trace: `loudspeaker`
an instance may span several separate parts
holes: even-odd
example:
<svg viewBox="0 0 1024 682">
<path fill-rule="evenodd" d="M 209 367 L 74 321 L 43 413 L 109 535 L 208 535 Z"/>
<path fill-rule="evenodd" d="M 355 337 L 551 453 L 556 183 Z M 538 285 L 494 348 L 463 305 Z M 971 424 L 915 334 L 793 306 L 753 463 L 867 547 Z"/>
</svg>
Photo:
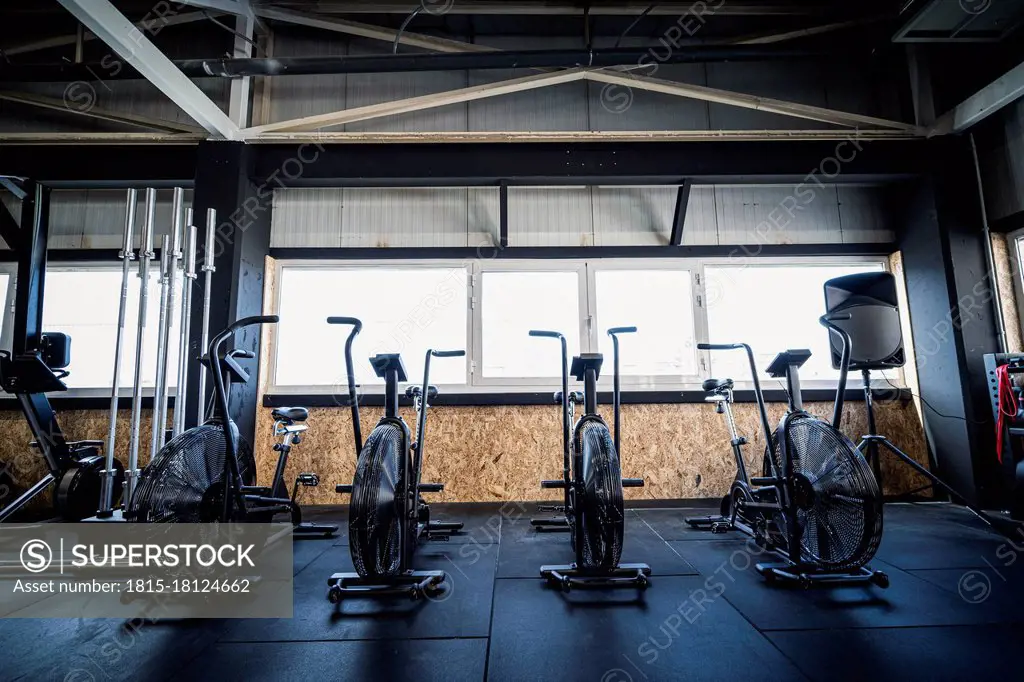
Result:
<svg viewBox="0 0 1024 682">
<path fill-rule="evenodd" d="M 850 275 L 834 278 L 824 284 L 825 303 L 828 314 L 842 314 L 851 316 L 849 320 L 836 320 L 835 324 L 849 334 L 852 341 L 850 370 L 874 370 L 900 367 L 905 364 L 904 346 L 899 316 L 895 277 L 886 272 L 870 272 Z M 832 366 L 836 369 L 840 368 L 842 340 L 837 333 L 829 331 Z"/>
</svg>

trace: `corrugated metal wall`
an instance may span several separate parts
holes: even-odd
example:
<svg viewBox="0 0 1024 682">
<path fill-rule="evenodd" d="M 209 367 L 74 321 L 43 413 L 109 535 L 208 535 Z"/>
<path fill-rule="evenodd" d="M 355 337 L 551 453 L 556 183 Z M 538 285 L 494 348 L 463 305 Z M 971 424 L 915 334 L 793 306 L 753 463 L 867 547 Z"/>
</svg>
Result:
<svg viewBox="0 0 1024 682">
<path fill-rule="evenodd" d="M 458 189 L 288 189 L 275 191 L 271 241 L 273 247 L 449 247 L 495 245 L 498 235 L 498 190 L 494 188 Z M 791 186 L 694 186 L 688 203 L 684 244 L 886 243 L 895 241 L 895 226 L 886 208 L 886 188 L 878 186 L 830 186 L 797 200 Z M 675 187 L 510 187 L 509 192 L 509 241 L 512 246 L 663 245 L 669 242 L 676 198 Z"/>
<path fill-rule="evenodd" d="M 633 89 L 629 106 L 624 110 L 602 97 L 603 85 L 582 81 L 331 128 L 335 131 L 550 131 L 754 129 L 823 128 L 826 124 Z M 801 64 L 788 62 L 746 63 L 659 65 L 637 71 L 643 75 L 892 118 L 901 118 L 896 74 L 875 73 L 857 64 Z M 531 68 L 469 71 L 303 76 L 273 79 L 267 123 L 537 74 Z M 382 42 L 280 30 L 274 35 L 274 56 L 303 56 L 389 53 L 392 47 Z M 480 37 L 478 43 L 501 49 L 537 49 L 584 48 L 580 37 L 548 38 Z M 626 39 L 622 46 L 642 46 L 643 39 Z"/>
<path fill-rule="evenodd" d="M 581 81 L 483 100 L 336 127 L 336 131 L 548 131 L 757 129 L 820 128 L 824 124 L 633 89 L 629 108 L 614 107 L 602 97 L 603 85 Z M 900 118 L 898 74 L 874 72 L 860 64 L 771 63 L 657 64 L 657 50 L 639 74 L 892 118 Z M 254 123 L 266 123 L 455 89 L 539 73 L 528 69 L 304 76 L 269 79 L 270 102 L 254 113 Z M 98 74 L 100 80 L 73 84 L 53 83 L 17 85 L 22 89 L 65 101 L 71 110 L 87 106 L 90 97 L 98 108 L 193 124 L 180 108 L 145 80 L 111 80 L 109 73 L 125 68 L 112 52 L 92 48 L 111 64 L 109 72 Z M 273 37 L 272 54 L 279 57 L 391 53 L 391 44 L 279 26 Z M 112 124 L 84 117 L 0 102 L 0 131 L 18 132 L 115 130 Z M 223 55 L 232 36 L 203 22 L 166 28 L 156 41 L 170 58 Z M 546 38 L 489 36 L 477 41 L 499 49 L 584 48 L 581 37 Z M 224 109 L 228 108 L 229 79 L 196 79 L 196 84 Z M 641 46 L 650 41 L 627 38 L 623 46 Z M 615 41 L 602 38 L 596 46 L 609 46 Z"/>
<path fill-rule="evenodd" d="M 127 196 L 127 192 L 120 190 L 54 190 L 51 195 L 49 249 L 80 249 L 84 248 L 105 249 L 120 249 L 122 245 Z M 173 190 L 158 190 L 155 212 L 155 246 L 160 247 L 160 237 L 171 232 Z M 140 244 L 145 208 L 144 192 L 140 192 L 136 214 L 135 244 Z M 0 199 L 20 223 L 20 202 L 11 194 L 0 191 Z M 186 209 L 191 206 L 191 190 L 186 190 L 184 205 Z"/>
</svg>

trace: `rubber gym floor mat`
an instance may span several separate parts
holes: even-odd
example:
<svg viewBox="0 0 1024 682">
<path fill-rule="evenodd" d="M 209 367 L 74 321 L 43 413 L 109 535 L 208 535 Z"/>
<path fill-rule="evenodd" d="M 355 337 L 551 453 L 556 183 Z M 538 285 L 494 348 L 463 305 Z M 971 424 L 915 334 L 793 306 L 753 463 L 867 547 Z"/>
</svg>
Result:
<svg viewBox="0 0 1024 682">
<path fill-rule="evenodd" d="M 879 561 L 872 562 L 872 567 L 886 571 L 892 583 L 887 590 L 871 585 L 804 589 L 769 585 L 755 569 L 757 562 L 776 562 L 775 556 L 760 549 L 751 540 L 741 546 L 729 542 L 673 543 L 708 580 L 724 586 L 723 597 L 743 614 L 760 630 L 867 628 L 878 627 L 960 625 L 1006 622 L 1014 620 L 1012 611 L 1004 605 L 987 604 L 979 608 L 940 588 L 911 574 Z"/>
<path fill-rule="evenodd" d="M 266 643 L 255 646 L 245 643 L 228 643 L 215 645 L 194 660 L 192 665 L 179 673 L 179 679 L 254 680 L 273 680 L 277 682 L 289 682 L 371 680 L 414 680 L 418 682 L 478 682 L 483 679 L 487 650 L 487 639 L 451 639 L 447 640 L 386 640 L 331 642 L 288 642 Z"/>
<path fill-rule="evenodd" d="M 948 522 L 940 524 L 886 524 L 877 557 L 904 570 L 931 569 L 981 568 L 994 564 L 1003 564 L 1003 555 L 1024 553 L 1024 533 L 1011 544 L 1010 539 L 991 531 Z M 1013 544 L 1022 549 L 1017 552 Z M 1016 564 L 1024 564 L 1023 558 Z M 1018 565 L 1017 573 L 1021 573 Z"/>
<path fill-rule="evenodd" d="M 944 627 L 875 629 L 869 630 L 828 630 L 767 633 L 770 640 L 811 679 L 822 682 L 863 682 L 867 680 L 899 680 L 903 682 L 960 682 L 967 680 L 1005 679 L 1010 672 L 1010 679 L 1020 674 L 1013 658 L 1024 638 L 1024 628 L 1001 626 Z"/>
<path fill-rule="evenodd" d="M 502 539 L 498 553 L 497 578 L 539 578 L 540 565 L 573 563 L 576 555 L 572 550 L 568 533 L 537 532 L 526 519 L 503 525 Z M 621 563 L 646 563 L 651 566 L 653 576 L 686 575 L 697 575 L 696 569 L 671 547 L 635 518 L 627 517 Z"/>
<path fill-rule="evenodd" d="M 995 561 L 991 568 L 919 570 L 908 571 L 913 575 L 960 597 L 970 604 L 984 604 L 1019 605 L 1024 604 L 1024 572 L 1019 565 L 1008 568 Z M 1024 623 L 1024 610 L 1017 619 Z M 1018 557 L 1018 562 L 1024 561 L 1024 557 Z"/>
<path fill-rule="evenodd" d="M 487 678 L 495 682 L 518 680 L 577 679 L 610 682 L 643 682 L 647 680 L 713 681 L 742 679 L 746 682 L 804 680 L 804 676 L 790 663 L 728 603 L 720 599 L 711 604 L 695 605 L 690 595 L 705 588 L 703 577 L 662 577 L 645 592 L 629 589 L 605 590 L 575 590 L 565 594 L 534 580 L 497 580 Z"/>
<path fill-rule="evenodd" d="M 35 682 L 117 682 L 140 679 L 156 681 L 175 679 L 182 667 L 213 644 L 223 631 L 224 621 L 116 619 L 95 619 L 67 620 L 47 619 L 29 620 L 0 620 L 0 647 L 5 653 L 0 672 L 0 681 L 23 680 Z"/>
<path fill-rule="evenodd" d="M 497 553 L 471 553 L 475 546 L 422 546 L 413 561 L 418 570 L 445 570 L 449 577 L 446 590 L 437 596 L 413 601 L 407 596 L 380 598 L 361 597 L 346 600 L 338 606 L 328 603 L 326 581 L 333 573 L 354 571 L 347 548 L 332 547 L 296 576 L 293 619 L 246 620 L 230 623 L 222 641 L 268 642 L 273 641 L 319 641 L 469 637 L 487 637 Z"/>
<path fill-rule="evenodd" d="M 684 520 L 689 517 L 702 517 L 717 514 L 719 510 L 708 508 L 682 508 L 678 509 L 635 509 L 630 511 L 647 524 L 666 541 L 708 540 L 732 537 L 735 533 L 719 535 L 712 534 L 709 530 L 699 530 L 691 528 Z"/>
<path fill-rule="evenodd" d="M 331 549 L 333 545 L 329 539 L 322 539 L 318 541 L 309 540 L 297 541 L 293 543 L 293 559 L 294 571 L 293 575 L 297 575 L 311 563 L 325 552 Z"/>
</svg>

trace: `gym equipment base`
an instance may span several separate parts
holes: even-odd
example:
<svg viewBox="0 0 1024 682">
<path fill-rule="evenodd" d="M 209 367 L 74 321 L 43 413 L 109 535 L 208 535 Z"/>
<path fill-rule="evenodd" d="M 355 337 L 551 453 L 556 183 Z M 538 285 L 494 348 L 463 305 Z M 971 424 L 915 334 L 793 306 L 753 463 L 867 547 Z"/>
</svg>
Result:
<svg viewBox="0 0 1024 682">
<path fill-rule="evenodd" d="M 293 533 L 295 537 L 331 538 L 337 534 L 339 527 L 338 525 L 322 524 L 311 522 L 303 522 L 293 527 Z"/>
<path fill-rule="evenodd" d="M 611 569 L 582 569 L 574 563 L 563 565 L 545 565 L 540 568 L 541 577 L 547 580 L 550 585 L 559 587 L 562 591 L 570 591 L 572 587 L 589 588 L 607 588 L 634 587 L 645 590 L 649 585 L 650 565 L 639 563 L 621 564 Z"/>
<path fill-rule="evenodd" d="M 411 571 L 391 577 L 364 578 L 355 573 L 336 573 L 328 579 L 329 590 L 327 597 L 332 604 L 339 604 L 343 599 L 370 597 L 399 596 L 405 595 L 414 600 L 440 591 L 440 587 L 448 577 L 444 571 Z"/>
<path fill-rule="evenodd" d="M 872 584 L 884 589 L 889 587 L 890 581 L 885 572 L 873 570 L 866 566 L 850 571 L 842 571 L 830 572 L 813 565 L 796 565 L 788 561 L 784 560 L 776 563 L 757 563 L 754 568 L 771 585 L 809 589 L 813 587 L 842 587 Z M 700 530 L 709 530 L 714 534 L 720 534 L 734 530 L 739 530 L 745 534 L 753 537 L 753 530 L 749 527 L 721 516 L 688 517 L 684 521 L 693 528 Z M 780 549 L 770 546 L 759 543 L 765 550 L 780 553 Z"/>
<path fill-rule="evenodd" d="M 784 586 L 798 586 L 804 589 L 816 587 L 842 587 L 873 584 L 884 589 L 889 587 L 889 578 L 884 572 L 873 570 L 868 567 L 862 567 L 856 570 L 831 573 L 817 570 L 812 567 L 802 567 L 783 562 L 778 563 L 760 563 L 755 565 L 755 570 L 764 577 L 769 584 L 778 584 Z"/>
<path fill-rule="evenodd" d="M 537 532 L 555 533 L 562 532 L 570 532 L 570 527 L 566 518 L 551 517 L 549 518 L 531 519 L 531 525 L 535 528 Z"/>
</svg>

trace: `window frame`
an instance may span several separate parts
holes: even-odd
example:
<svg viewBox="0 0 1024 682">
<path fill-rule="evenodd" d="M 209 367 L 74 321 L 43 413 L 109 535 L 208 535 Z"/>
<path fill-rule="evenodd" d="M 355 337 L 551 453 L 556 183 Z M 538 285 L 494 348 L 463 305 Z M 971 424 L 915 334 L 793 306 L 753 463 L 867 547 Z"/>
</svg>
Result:
<svg viewBox="0 0 1024 682">
<path fill-rule="evenodd" d="M 0 263 L 0 272 L 9 273 L 11 277 L 3 317 L 4 322 L 0 342 L 0 348 L 11 351 L 13 342 L 14 313 L 17 285 L 17 262 Z M 82 260 L 84 261 L 51 261 L 47 263 L 46 274 L 60 272 L 113 272 L 121 274 L 123 265 L 118 261 Z M 59 393 L 59 397 L 74 398 L 111 398 L 111 387 L 68 387 L 68 389 Z M 133 380 L 133 376 L 126 376 L 122 369 L 121 384 L 118 391 L 119 398 L 130 398 L 133 394 L 133 388 L 125 383 Z M 135 342 L 134 328 L 125 328 L 124 344 Z M 141 391 L 142 397 L 154 397 L 156 388 L 144 386 Z M 156 327 L 147 327 L 147 341 L 156 344 L 155 331 Z M 168 386 L 168 397 L 173 401 L 177 393 L 177 386 Z M 138 273 L 134 266 L 129 276 L 137 278 Z M 72 336 L 72 358 L 75 352 L 75 342 Z M 4 399 L 14 399 L 10 396 L 3 396 Z M 157 271 L 151 270 L 151 275 Z M 180 306 L 180 296 L 177 302 Z M 45 310 L 45 297 L 43 304 Z"/>
<path fill-rule="evenodd" d="M 280 313 L 283 270 L 296 268 L 318 270 L 363 270 L 383 267 L 397 270 L 459 268 L 467 270 L 466 384 L 438 384 L 442 392 L 465 394 L 547 392 L 556 388 L 560 380 L 554 377 L 526 378 L 482 377 L 483 321 L 482 303 L 484 274 L 491 272 L 576 272 L 578 280 L 581 349 L 569 349 L 571 356 L 579 352 L 596 352 L 602 330 L 597 328 L 596 273 L 602 270 L 662 270 L 689 271 L 691 278 L 692 296 L 688 310 L 693 317 L 695 343 L 706 343 L 710 334 L 705 290 L 707 267 L 748 267 L 841 266 L 860 263 L 878 264 L 884 272 L 891 272 L 888 256 L 823 256 L 748 257 L 739 255 L 731 257 L 692 258 L 644 258 L 430 259 L 277 259 L 274 265 L 273 295 L 265 306 L 267 314 Z M 699 390 L 702 381 L 714 374 L 711 352 L 697 350 L 696 354 L 698 375 L 677 377 L 621 377 L 625 390 L 652 392 Z M 329 395 L 336 389 L 331 385 L 276 385 L 278 334 L 275 324 L 267 329 L 268 347 L 266 393 L 281 395 Z M 836 389 L 835 380 L 806 380 L 801 383 L 808 389 Z M 600 390 L 610 390 L 612 383 L 610 361 L 599 383 Z M 359 388 L 365 395 L 383 395 L 383 385 L 368 385 Z M 750 377 L 734 377 L 738 389 L 752 388 Z M 876 378 L 872 385 L 888 386 L 885 381 Z M 901 368 L 896 379 L 903 386 L 903 373 Z M 858 388 L 855 378 L 850 387 Z M 342 315 L 346 312 L 339 308 L 337 314 Z"/>
<path fill-rule="evenodd" d="M 754 268 L 763 267 L 822 266 L 841 266 L 859 263 L 876 263 L 882 265 L 882 272 L 891 272 L 890 262 L 888 256 L 801 256 L 799 257 L 761 257 L 740 259 L 742 266 Z M 702 281 L 706 281 L 706 268 L 736 266 L 737 258 L 703 258 L 701 264 Z M 837 389 L 838 380 L 805 379 L 801 378 L 802 389 Z M 743 390 L 753 390 L 753 382 L 748 375 L 741 378 L 733 377 L 736 388 Z M 771 385 L 766 381 L 764 371 L 766 367 L 758 366 L 762 387 L 766 390 L 778 387 Z M 706 351 L 707 360 L 706 365 L 709 379 L 714 373 L 713 354 Z M 854 373 L 848 377 L 848 390 L 860 388 L 862 384 L 857 379 Z M 872 381 L 872 387 L 889 387 L 888 381 L 877 376 L 878 372 Z M 897 385 L 906 386 L 902 367 L 895 370 L 886 370 L 896 372 Z M 738 340 L 719 339 L 708 342 L 721 343 L 730 343 Z M 705 333 L 709 333 L 707 315 L 705 307 Z M 779 348 L 777 353 L 787 349 Z M 823 292 L 818 293 L 822 296 L 823 301 Z M 822 327 L 822 334 L 826 333 Z"/>
<path fill-rule="evenodd" d="M 463 260 L 441 259 L 418 259 L 414 260 L 394 259 L 343 260 L 329 259 L 297 259 L 293 260 L 278 260 L 274 267 L 274 290 L 272 299 L 273 309 L 265 314 L 280 314 L 283 276 L 284 269 L 321 270 L 366 270 L 383 268 L 397 270 L 408 270 L 465 269 L 467 273 L 467 307 L 473 297 L 473 263 Z M 267 325 L 268 351 L 266 393 L 275 394 L 330 395 L 336 391 L 335 384 L 301 385 L 277 385 L 277 371 L 279 342 L 277 325 Z M 469 353 L 473 340 L 473 309 L 467 310 L 466 384 L 442 384 L 431 382 L 440 389 L 447 392 L 461 391 L 469 386 L 472 369 Z M 359 385 L 360 392 L 367 395 L 384 395 L 384 385 Z M 336 352 L 343 353 L 344 344 L 341 338 Z M 422 378 L 410 377 L 408 384 L 417 383 Z M 345 316 L 345 311 L 340 309 L 335 314 Z M 357 362 L 358 358 L 353 358 L 353 363 Z"/>
<path fill-rule="evenodd" d="M 587 329 L 587 321 L 591 315 L 586 285 L 586 261 L 581 259 L 513 260 L 502 259 L 475 264 L 473 295 L 471 309 L 474 331 L 474 344 L 470 364 L 471 371 L 470 384 L 473 388 L 520 387 L 535 390 L 543 390 L 560 381 L 560 371 L 555 377 L 483 377 L 483 321 L 482 300 L 484 288 L 483 280 L 486 273 L 575 272 L 577 277 L 578 310 L 580 314 L 579 329 L 581 352 L 590 352 L 591 342 Z M 553 350 L 551 364 L 557 367 L 557 356 Z M 570 348 L 570 356 L 576 352 Z"/>
<path fill-rule="evenodd" d="M 1024 335 L 1024 265 L 1022 261 L 1021 247 L 1024 247 L 1020 242 L 1024 241 L 1024 227 L 1006 234 L 1007 248 L 1013 267 L 1013 288 L 1020 326 L 1021 335 Z"/>
<path fill-rule="evenodd" d="M 685 390 L 701 384 L 707 373 L 706 351 L 697 350 L 695 345 L 707 340 L 707 316 L 703 313 L 704 281 L 702 262 L 698 259 L 658 259 L 654 258 L 634 259 L 623 258 L 619 259 L 593 259 L 588 262 L 588 292 L 591 303 L 590 315 L 592 320 L 599 320 L 596 315 L 599 308 L 597 297 L 596 276 L 599 271 L 662 270 L 689 272 L 691 289 L 690 313 L 693 320 L 696 375 L 672 375 L 679 380 L 654 375 L 633 375 L 621 377 L 621 386 L 634 390 Z M 611 390 L 613 379 L 612 365 L 609 358 L 598 384 L 601 389 Z M 598 353 L 600 338 L 607 330 L 590 323 L 591 347 Z M 680 305 L 680 310 L 686 309 Z"/>
</svg>

